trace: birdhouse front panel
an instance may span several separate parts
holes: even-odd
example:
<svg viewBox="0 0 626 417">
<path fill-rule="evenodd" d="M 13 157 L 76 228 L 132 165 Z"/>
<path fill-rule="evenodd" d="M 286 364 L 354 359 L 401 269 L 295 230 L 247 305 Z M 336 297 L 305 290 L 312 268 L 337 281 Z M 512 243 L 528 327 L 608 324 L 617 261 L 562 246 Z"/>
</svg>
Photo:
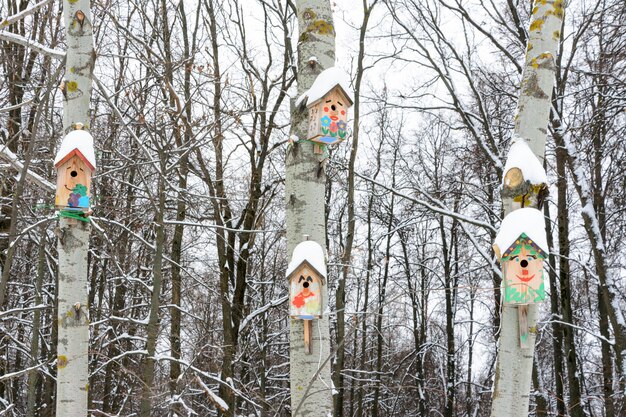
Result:
<svg viewBox="0 0 626 417">
<path fill-rule="evenodd" d="M 336 86 L 318 101 L 309 106 L 309 118 L 308 139 L 315 142 L 326 144 L 332 144 L 341 142 L 347 138 L 347 111 L 351 104 L 350 100 L 342 91 L 341 87 Z"/>
<path fill-rule="evenodd" d="M 322 279 L 315 270 L 305 263 L 304 263 L 294 271 L 290 276 L 289 299 L 290 313 L 290 317 L 308 320 L 322 317 L 322 296 L 321 292 L 323 283 Z"/>
<path fill-rule="evenodd" d="M 57 209 L 89 211 L 90 202 L 90 193 L 92 170 L 79 155 L 73 154 L 68 158 L 57 166 L 57 187 L 55 201 L 55 205 Z"/>
<path fill-rule="evenodd" d="M 502 263 L 504 279 L 504 302 L 510 304 L 526 304 L 539 302 L 545 299 L 544 270 L 543 264 L 546 254 L 529 238 L 523 233 L 507 250 L 502 256 L 501 264 Z"/>
</svg>

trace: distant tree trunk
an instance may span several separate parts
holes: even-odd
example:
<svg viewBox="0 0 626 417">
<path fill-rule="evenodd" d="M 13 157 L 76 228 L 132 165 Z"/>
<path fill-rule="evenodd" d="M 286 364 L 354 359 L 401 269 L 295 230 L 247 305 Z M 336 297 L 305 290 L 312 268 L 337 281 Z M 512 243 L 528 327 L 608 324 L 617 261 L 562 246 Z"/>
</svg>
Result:
<svg viewBox="0 0 626 417">
<path fill-rule="evenodd" d="M 89 345 L 88 288 L 87 276 L 90 227 L 89 223 L 61 217 L 59 228 L 60 236 L 58 243 L 59 261 L 58 308 L 57 383 L 56 416 L 83 417 L 87 415 L 88 399 L 88 349 Z M 92 87 L 92 74 L 95 62 L 92 21 L 89 0 L 78 0 L 64 3 L 63 12 L 67 43 L 66 70 L 63 90 L 65 95 L 63 118 L 63 127 L 66 134 L 76 123 L 81 123 L 86 130 L 90 130 L 90 102 Z"/>
<path fill-rule="evenodd" d="M 287 247 L 288 259 L 297 244 L 303 240 L 303 235 L 309 235 L 310 239 L 325 247 L 326 226 L 325 221 L 325 195 L 326 177 L 324 156 L 313 153 L 314 146 L 311 142 L 301 141 L 293 144 L 287 151 L 286 165 Z M 290 371 L 292 416 L 314 417 L 332 415 L 333 409 L 330 364 L 330 360 L 320 371 L 319 366 L 330 354 L 329 316 L 326 312 L 323 317 L 313 321 L 312 354 L 305 354 L 304 343 L 304 320 L 290 320 Z M 329 0 L 297 0 L 296 5 L 299 28 L 298 57 L 298 93 L 302 94 L 310 87 L 319 73 L 335 64 L 335 33 Z M 293 110 L 291 132 L 299 138 L 306 139 L 307 133 L 307 111 Z M 328 289 L 330 282 L 322 287 L 322 301 L 324 310 L 328 311 Z M 308 59 L 313 56 L 318 60 L 311 65 Z M 319 371 L 318 378 L 313 377 Z"/>
<path fill-rule="evenodd" d="M 553 353 L 555 392 L 557 400 L 556 407 L 558 415 L 566 415 L 566 408 L 564 398 L 564 389 L 563 380 L 564 376 L 563 361 L 563 342 L 562 344 L 563 335 L 560 324 L 552 322 L 553 341 L 552 345 Z M 556 258 L 552 249 L 554 247 L 552 227 L 550 220 L 546 218 L 546 229 L 547 240 L 551 250 L 547 260 L 550 267 L 548 271 L 549 276 L 551 311 L 552 317 L 556 320 L 561 316 L 560 312 L 559 303 L 558 278 L 556 272 Z M 547 218 L 549 214 L 549 208 L 547 203 L 544 208 L 544 214 Z"/>
<path fill-rule="evenodd" d="M 416 369 L 415 376 L 417 387 L 417 397 L 419 416 L 426 416 L 426 396 L 424 380 L 423 360 L 424 352 L 422 352 L 423 345 L 426 335 L 425 316 L 424 306 L 426 302 L 426 296 L 427 276 L 424 262 L 420 262 L 418 279 L 419 277 L 420 289 L 413 281 L 413 272 L 410 267 L 412 258 L 408 251 L 408 244 L 407 239 L 400 230 L 401 237 L 400 241 L 402 250 L 405 274 L 408 292 L 411 302 L 412 328 L 414 347 L 416 358 Z M 425 260 L 425 255 L 422 251 L 417 259 Z M 470 362 L 468 374 L 471 374 L 471 362 Z"/>
<path fill-rule="evenodd" d="M 391 194 L 388 211 L 383 211 L 380 215 L 387 216 L 385 252 L 383 260 L 383 270 L 379 279 L 379 293 L 375 319 L 376 323 L 377 342 L 376 347 L 376 359 L 375 386 L 372 407 L 372 417 L 377 417 L 380 415 L 386 415 L 385 410 L 381 405 L 384 401 L 381 400 L 381 389 L 384 385 L 382 380 L 382 376 L 384 365 L 383 361 L 384 335 L 383 323 L 386 300 L 387 284 L 389 277 L 389 266 L 391 251 L 393 231 L 396 225 L 396 221 L 394 212 L 395 208 L 395 194 Z M 391 168 L 392 172 L 391 187 L 394 188 L 396 184 L 396 165 L 398 157 L 399 148 L 395 146 Z"/>
<path fill-rule="evenodd" d="M 604 397 L 604 405 L 606 414 L 606 417 L 615 417 L 617 416 L 614 404 L 614 393 L 613 384 L 614 380 L 613 371 L 613 364 L 611 350 L 611 346 L 603 340 L 601 345 L 602 365 L 602 373 L 603 381 L 602 386 Z M 597 300 L 600 332 L 605 340 L 610 340 L 609 324 L 607 308 L 603 297 L 599 296 Z M 598 285 L 598 294 L 601 294 L 601 290 Z"/>
<path fill-rule="evenodd" d="M 560 287 L 559 292 L 561 299 L 561 310 L 562 320 L 566 323 L 573 324 L 573 312 L 571 303 L 572 295 L 572 287 L 569 260 L 570 256 L 569 233 L 569 215 L 567 195 L 568 182 L 565 167 L 567 153 L 563 147 L 557 146 L 556 150 L 557 184 L 557 196 L 558 200 L 557 213 L 557 219 L 559 250 L 559 279 Z M 572 417 L 583 417 L 584 413 L 581 402 L 580 381 L 578 374 L 577 358 L 573 327 L 565 325 L 560 326 L 563 335 L 562 339 L 566 365 L 569 395 L 567 401 L 569 413 Z M 557 137 L 556 143 L 563 143 Z M 560 134 L 554 132 L 555 137 Z"/>
<path fill-rule="evenodd" d="M 156 233 L 156 237 L 154 242 L 155 250 L 152 274 L 153 278 L 148 320 L 146 347 L 147 353 L 143 360 L 142 372 L 142 384 L 143 382 L 139 417 L 149 417 L 153 415 L 152 404 L 153 386 L 155 374 L 155 366 L 156 362 L 155 358 L 159 327 L 160 294 L 162 285 L 163 273 L 162 267 L 163 261 L 163 251 L 165 243 L 164 217 L 165 209 L 165 179 L 161 174 L 158 181 L 158 187 L 153 197 L 156 201 L 156 219 L 155 223 Z M 160 155 L 161 173 L 166 171 L 165 163 L 166 159 L 165 154 Z"/>
<path fill-rule="evenodd" d="M 442 255 L 445 293 L 446 329 L 446 385 L 444 388 L 446 395 L 444 413 L 444 417 L 453 417 L 455 413 L 456 381 L 456 349 L 454 325 L 454 321 L 456 310 L 456 299 L 457 275 L 452 267 L 452 252 L 457 250 L 456 233 L 456 220 L 453 220 L 450 232 L 450 242 L 448 246 L 444 222 L 444 217 L 439 217 L 439 228 L 442 246 Z M 458 258 L 456 255 L 454 261 L 458 266 Z M 455 211 L 458 211 L 458 205 L 455 201 Z"/>
<path fill-rule="evenodd" d="M 564 3 L 559 0 L 535 1 L 530 24 L 526 60 L 524 67 L 515 123 L 515 133 L 524 139 L 538 159 L 543 162 L 545 150 L 546 134 L 552 102 L 552 89 L 555 78 L 555 55 L 561 36 L 561 29 L 564 12 Z M 501 333 L 499 343 L 491 413 L 491 417 L 519 417 L 528 415 L 530 393 L 536 332 L 529 332 L 528 349 L 521 349 L 519 340 L 518 306 L 502 305 Z M 530 330 L 536 328 L 538 309 L 536 305 L 531 304 L 528 308 L 528 324 Z M 512 211 L 512 199 L 503 201 L 505 215 Z"/>
<path fill-rule="evenodd" d="M 45 273 L 46 239 L 46 231 L 45 227 L 40 227 L 40 239 L 38 248 L 37 271 L 35 286 L 35 305 L 38 306 L 42 304 L 42 287 Z M 35 410 L 37 403 L 37 388 L 40 382 L 39 370 L 31 370 L 28 376 L 28 385 L 27 404 L 26 417 L 35 417 Z M 41 310 L 35 310 L 33 320 L 32 336 L 30 346 L 32 359 L 29 366 L 34 366 L 38 360 L 39 356 L 39 346 L 41 319 Z"/>
<path fill-rule="evenodd" d="M 178 171 L 178 185 L 179 195 L 177 200 L 176 217 L 177 224 L 174 228 L 171 253 L 172 261 L 172 283 L 170 337 L 171 356 L 175 359 L 170 364 L 170 394 L 174 397 L 178 392 L 177 382 L 181 372 L 181 366 L 177 360 L 181 358 L 181 324 L 182 320 L 181 307 L 181 290 L 182 284 L 181 267 L 184 227 L 182 223 L 186 218 L 187 203 L 183 190 L 187 190 L 187 180 L 189 169 L 189 157 L 186 153 L 180 160 L 180 165 Z M 192 120 L 191 72 L 193 64 L 192 50 L 195 49 L 195 31 L 193 40 L 190 44 L 189 38 L 190 34 L 185 9 L 183 1 L 179 3 L 179 16 L 183 33 L 183 59 L 187 60 L 183 86 L 184 102 L 184 113 L 187 122 Z M 174 121 L 175 128 L 176 147 L 181 148 L 190 144 L 192 132 L 187 128 L 182 132 L 176 121 Z M 170 94 L 170 106 L 175 106 L 177 98 Z M 174 82 L 170 71 L 169 80 L 170 85 Z M 171 50 L 168 42 L 167 51 Z M 199 4 L 197 10 L 201 10 Z M 171 52 L 168 52 L 170 56 L 171 61 Z"/>
<path fill-rule="evenodd" d="M 363 287 L 364 299 L 363 306 L 361 312 L 367 313 L 370 304 L 369 300 L 371 273 L 373 266 L 373 245 L 372 214 L 374 206 L 374 193 L 370 192 L 368 199 L 368 203 L 366 215 L 367 221 L 367 256 L 364 289 Z M 361 322 L 360 339 L 359 369 L 364 371 L 368 369 L 367 362 L 367 317 L 366 313 Z M 364 396 L 365 390 L 360 380 L 358 384 L 356 405 L 357 409 L 356 416 L 361 417 L 365 415 L 364 411 L 366 408 L 364 402 Z M 377 158 L 377 168 L 374 174 L 375 179 L 380 171 L 380 158 Z M 369 185 L 371 186 L 373 191 L 373 185 Z"/>
<path fill-rule="evenodd" d="M 534 388 L 536 392 L 541 393 L 536 396 L 535 400 L 536 404 L 535 413 L 537 417 L 543 417 L 548 415 L 548 402 L 545 395 L 543 395 L 544 389 L 545 389 L 542 383 L 541 378 L 540 372 L 536 361 L 533 362 L 532 379 Z"/>
<path fill-rule="evenodd" d="M 335 417 L 343 417 L 344 391 L 344 381 L 342 373 L 344 366 L 345 348 L 344 344 L 339 344 L 345 337 L 345 286 L 350 270 L 356 220 L 355 215 L 355 203 L 354 199 L 355 177 L 354 171 L 359 142 L 360 100 L 361 85 L 364 70 L 365 38 L 369 19 L 375 0 L 371 6 L 367 6 L 367 0 L 363 0 L 363 18 L 359 34 L 359 49 L 357 61 L 356 76 L 354 87 L 354 115 L 353 134 L 351 140 L 352 146 L 348 169 L 348 200 L 347 204 L 348 214 L 348 226 L 342 259 L 343 267 L 336 294 L 337 322 L 337 339 L 338 343 L 333 381 L 337 392 L 334 398 Z"/>
</svg>

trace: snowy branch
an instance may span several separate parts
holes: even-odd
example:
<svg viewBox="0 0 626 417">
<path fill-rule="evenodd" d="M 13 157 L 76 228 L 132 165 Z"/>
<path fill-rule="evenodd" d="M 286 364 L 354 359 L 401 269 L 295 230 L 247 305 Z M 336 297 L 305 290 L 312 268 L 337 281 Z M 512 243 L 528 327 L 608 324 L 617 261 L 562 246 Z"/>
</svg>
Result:
<svg viewBox="0 0 626 417">
<path fill-rule="evenodd" d="M 22 172 L 24 167 L 23 163 L 18 159 L 16 155 L 7 148 L 3 147 L 4 148 L 0 148 L 0 158 L 9 164 L 15 169 L 20 172 Z M 54 184 L 35 173 L 29 170 L 26 173 L 27 177 L 26 179 L 42 188 L 45 191 L 54 192 L 56 188 Z"/>
<path fill-rule="evenodd" d="M 20 12 L 13 15 L 7 17 L 0 23 L 0 27 L 5 27 L 30 15 L 35 13 L 38 9 L 44 6 L 53 2 L 53 0 L 44 0 Z"/>
<path fill-rule="evenodd" d="M 2 40 L 15 43 L 34 50 L 48 56 L 59 59 L 64 59 L 66 55 L 64 52 L 51 48 L 45 46 L 39 43 L 29 39 L 13 33 L 6 31 L 0 31 L 0 40 Z"/>
</svg>

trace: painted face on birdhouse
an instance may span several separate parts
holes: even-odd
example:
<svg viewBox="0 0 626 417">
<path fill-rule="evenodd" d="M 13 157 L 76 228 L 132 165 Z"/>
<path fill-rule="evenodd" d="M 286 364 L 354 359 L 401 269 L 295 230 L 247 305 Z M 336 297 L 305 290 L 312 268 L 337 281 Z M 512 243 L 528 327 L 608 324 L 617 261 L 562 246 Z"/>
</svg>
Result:
<svg viewBox="0 0 626 417">
<path fill-rule="evenodd" d="M 321 317 L 321 282 L 318 276 L 308 268 L 304 267 L 291 278 L 290 287 L 290 315 L 296 318 L 309 319 Z"/>
<path fill-rule="evenodd" d="M 56 196 L 56 205 L 58 208 L 81 209 L 89 209 L 89 190 L 91 179 L 91 171 L 83 161 L 78 156 L 72 156 L 69 160 L 58 167 L 57 191 Z"/>
<path fill-rule="evenodd" d="M 332 142 L 346 139 L 346 133 L 347 107 L 345 101 L 337 94 L 329 94 L 322 102 L 320 106 L 321 108 L 320 116 L 321 130 L 323 136 L 328 138 L 328 140 Z"/>
<path fill-rule="evenodd" d="M 503 257 L 505 303 L 520 304 L 533 303 L 541 301 L 545 298 L 545 292 L 543 274 L 543 261 L 544 257 L 528 239 L 518 239 L 515 244 L 518 245 Z"/>
</svg>

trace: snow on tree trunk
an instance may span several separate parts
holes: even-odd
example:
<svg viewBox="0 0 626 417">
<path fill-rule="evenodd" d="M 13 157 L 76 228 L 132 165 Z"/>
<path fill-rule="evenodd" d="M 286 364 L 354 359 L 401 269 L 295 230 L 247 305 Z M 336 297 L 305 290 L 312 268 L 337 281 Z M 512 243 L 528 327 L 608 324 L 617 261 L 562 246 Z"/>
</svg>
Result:
<svg viewBox="0 0 626 417">
<path fill-rule="evenodd" d="M 62 218 L 60 222 L 58 248 L 59 255 L 58 300 L 58 323 L 56 415 L 67 417 L 78 416 L 83 417 L 87 416 L 88 402 L 88 354 L 89 338 L 87 260 L 89 245 L 90 227 L 88 223 L 72 219 Z M 80 123 L 88 130 L 90 126 L 90 100 L 92 88 L 92 74 L 95 58 L 91 17 L 89 0 L 66 0 L 63 5 L 63 13 L 66 32 L 67 51 L 65 76 L 61 89 L 64 95 L 63 129 L 65 134 L 71 130 L 73 125 Z"/>
<path fill-rule="evenodd" d="M 306 140 L 292 143 L 287 153 L 286 165 L 287 244 L 289 256 L 297 244 L 304 240 L 303 235 L 309 235 L 310 239 L 325 247 L 326 228 L 325 219 L 325 190 L 326 180 L 324 154 L 314 154 L 314 144 Z M 290 319 L 290 362 L 292 415 L 305 416 L 325 416 L 332 413 L 332 389 L 330 361 L 324 361 L 330 356 L 330 339 L 328 309 L 328 283 L 322 287 L 322 300 L 325 314 L 323 318 L 314 320 L 312 328 L 312 351 L 310 355 L 305 354 L 304 337 L 304 320 Z M 321 71 L 334 65 L 334 38 L 335 34 L 329 0 L 297 0 L 297 13 L 300 32 L 298 46 L 298 96 L 310 88 L 316 77 Z M 308 127 L 307 111 L 292 111 L 292 135 L 305 140 Z"/>
<path fill-rule="evenodd" d="M 564 4 L 562 0 L 536 0 L 532 13 L 526 56 L 515 123 L 515 134 L 525 140 L 535 155 L 543 162 L 553 86 L 555 77 L 555 55 L 561 35 L 560 31 L 564 12 Z M 528 348 L 520 348 L 519 335 L 518 307 L 504 304 L 502 309 L 501 328 L 492 402 L 491 417 L 507 416 L 511 417 L 528 416 L 530 390 L 538 309 L 538 304 L 529 304 L 527 318 L 529 330 Z M 512 211 L 513 199 L 503 200 L 505 215 Z"/>
</svg>

